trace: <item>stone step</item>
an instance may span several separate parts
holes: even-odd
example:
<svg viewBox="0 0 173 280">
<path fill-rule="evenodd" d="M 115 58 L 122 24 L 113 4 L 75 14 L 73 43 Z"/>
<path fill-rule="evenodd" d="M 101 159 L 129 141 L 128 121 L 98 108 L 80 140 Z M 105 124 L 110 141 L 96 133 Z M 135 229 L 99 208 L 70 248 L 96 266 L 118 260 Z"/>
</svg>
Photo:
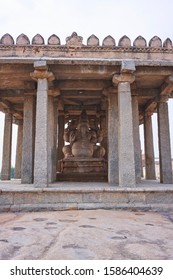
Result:
<svg viewBox="0 0 173 280">
<path fill-rule="evenodd" d="M 138 210 L 147 211 L 151 210 L 156 211 L 173 211 L 173 186 L 168 186 L 160 187 L 156 185 L 155 187 L 144 187 L 127 188 L 112 186 L 106 183 L 84 183 L 61 182 L 52 184 L 47 188 L 36 188 L 33 186 L 28 185 L 26 186 L 15 184 L 11 186 L 2 186 L 0 194 L 0 212 L 11 211 L 40 211 L 59 210 L 82 209 L 121 209 L 134 211 Z"/>
<path fill-rule="evenodd" d="M 107 173 L 87 173 L 71 172 L 67 172 L 65 173 L 57 173 L 57 181 L 61 181 L 82 182 L 108 182 Z"/>
</svg>

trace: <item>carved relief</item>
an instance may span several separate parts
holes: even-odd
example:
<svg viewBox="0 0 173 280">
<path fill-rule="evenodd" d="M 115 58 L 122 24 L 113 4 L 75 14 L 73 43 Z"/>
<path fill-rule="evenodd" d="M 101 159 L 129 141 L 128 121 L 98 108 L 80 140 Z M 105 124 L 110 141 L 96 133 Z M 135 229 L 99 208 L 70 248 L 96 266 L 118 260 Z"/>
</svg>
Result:
<svg viewBox="0 0 173 280">
<path fill-rule="evenodd" d="M 76 47 L 80 47 L 82 46 L 83 38 L 84 37 L 78 36 L 76 32 L 73 32 L 72 35 L 66 38 L 66 44 L 67 46 Z"/>
<path fill-rule="evenodd" d="M 48 72 L 47 70 L 34 70 L 34 72 L 32 73 L 30 73 L 30 76 L 33 77 L 31 78 L 35 80 L 42 79 L 47 79 L 49 82 L 54 80 L 55 78 L 52 72 Z"/>
</svg>

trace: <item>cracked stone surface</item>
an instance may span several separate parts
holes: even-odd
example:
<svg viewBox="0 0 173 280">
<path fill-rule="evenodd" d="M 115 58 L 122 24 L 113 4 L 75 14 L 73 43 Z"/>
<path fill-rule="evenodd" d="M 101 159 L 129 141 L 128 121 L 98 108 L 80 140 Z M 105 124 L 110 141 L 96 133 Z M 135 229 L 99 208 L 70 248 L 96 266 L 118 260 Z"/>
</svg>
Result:
<svg viewBox="0 0 173 280">
<path fill-rule="evenodd" d="M 0 260 L 16 259 L 25 260 L 31 259 L 35 260 L 40 259 L 44 260 L 48 259 L 53 260 L 92 260 L 96 259 L 100 260 L 105 259 L 109 260 L 114 259 L 173 259 L 173 212 L 139 212 L 104 210 L 89 210 L 77 211 L 44 212 L 20 213 L 0 213 Z"/>
</svg>

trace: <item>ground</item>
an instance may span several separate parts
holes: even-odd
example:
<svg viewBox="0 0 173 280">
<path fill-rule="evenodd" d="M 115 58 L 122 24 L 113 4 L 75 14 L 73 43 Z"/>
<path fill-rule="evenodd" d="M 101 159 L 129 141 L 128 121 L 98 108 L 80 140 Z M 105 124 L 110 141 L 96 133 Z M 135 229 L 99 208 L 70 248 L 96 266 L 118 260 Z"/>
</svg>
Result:
<svg viewBox="0 0 173 280">
<path fill-rule="evenodd" d="M 0 259 L 27 260 L 27 259 L 52 260 L 87 260 L 136 259 L 173 259 L 173 212 L 152 212 L 109 210 L 90 210 L 72 211 L 43 212 L 21 213 L 0 213 Z"/>
</svg>

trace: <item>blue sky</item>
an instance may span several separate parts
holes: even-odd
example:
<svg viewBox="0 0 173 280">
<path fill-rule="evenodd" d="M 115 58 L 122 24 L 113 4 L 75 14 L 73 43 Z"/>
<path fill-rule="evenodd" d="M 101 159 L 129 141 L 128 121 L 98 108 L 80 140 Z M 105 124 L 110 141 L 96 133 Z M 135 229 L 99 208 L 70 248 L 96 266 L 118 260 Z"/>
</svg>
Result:
<svg viewBox="0 0 173 280">
<path fill-rule="evenodd" d="M 146 38 L 147 42 L 155 35 L 159 36 L 163 41 L 168 37 L 173 41 L 173 0 L 91 0 L 24 0 L 0 0 L 1 7 L 0 12 L 0 38 L 6 33 L 10 33 L 15 40 L 21 33 L 25 34 L 31 39 L 39 32 L 47 42 L 48 37 L 54 33 L 60 37 L 62 44 L 65 43 L 65 38 L 75 31 L 84 38 L 84 43 L 91 34 L 95 34 L 101 41 L 108 35 L 114 36 L 116 44 L 122 36 L 127 35 L 133 41 L 136 37 L 140 35 Z M 3 123 L 2 116 L 0 113 L 0 167 L 1 165 L 1 159 Z M 172 116 L 173 110 L 173 102 L 171 102 L 170 111 Z M 171 133 L 173 136 L 173 121 L 171 124 Z M 155 130 L 156 126 L 154 127 L 155 139 L 157 145 L 157 139 Z M 172 140 L 172 148 L 173 146 L 173 138 Z M 13 160 L 14 163 L 14 155 Z"/>
</svg>

